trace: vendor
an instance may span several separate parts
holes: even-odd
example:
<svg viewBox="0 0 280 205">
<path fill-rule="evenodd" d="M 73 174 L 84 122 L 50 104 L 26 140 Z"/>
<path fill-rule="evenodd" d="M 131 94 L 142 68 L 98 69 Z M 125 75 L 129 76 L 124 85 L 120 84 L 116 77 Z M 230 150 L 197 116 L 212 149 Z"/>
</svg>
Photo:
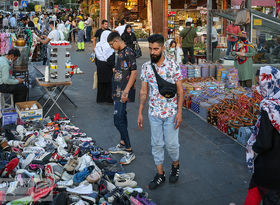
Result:
<svg viewBox="0 0 280 205">
<path fill-rule="evenodd" d="M 8 53 L 8 55 L 0 57 L 0 92 L 5 93 L 9 93 L 14 95 L 14 102 L 21 102 L 26 101 L 27 94 L 28 88 L 23 84 L 24 80 L 20 78 L 14 78 L 11 74 L 12 67 L 10 65 L 12 62 L 17 60 L 17 59 L 20 55 L 20 51 L 16 48 L 12 48 Z"/>
<path fill-rule="evenodd" d="M 239 82 L 242 87 L 250 87 L 252 86 L 253 72 L 253 57 L 255 54 L 255 47 L 251 44 L 248 41 L 246 32 L 242 31 L 240 35 L 239 41 L 235 44 L 232 54 L 235 58 L 234 64 L 238 71 Z"/>
<path fill-rule="evenodd" d="M 39 41 L 43 44 L 47 44 L 51 41 L 57 41 L 64 40 L 64 36 L 57 30 L 55 26 L 55 22 L 53 21 L 52 20 L 49 24 L 49 26 L 51 30 L 51 31 L 48 35 L 48 36 L 43 35 L 42 38 L 43 36 L 44 40 L 40 39 Z"/>
</svg>

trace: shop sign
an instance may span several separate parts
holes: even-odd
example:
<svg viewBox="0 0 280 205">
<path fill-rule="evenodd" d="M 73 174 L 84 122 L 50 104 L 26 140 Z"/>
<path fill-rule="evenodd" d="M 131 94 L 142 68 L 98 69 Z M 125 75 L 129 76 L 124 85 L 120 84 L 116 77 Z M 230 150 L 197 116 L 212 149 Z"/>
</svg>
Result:
<svg viewBox="0 0 280 205">
<path fill-rule="evenodd" d="M 191 6 L 197 6 L 198 4 L 197 5 L 197 0 L 191 0 Z"/>
<path fill-rule="evenodd" d="M 22 7 L 27 7 L 27 1 L 22 1 Z"/>
<path fill-rule="evenodd" d="M 14 1 L 13 4 L 13 10 L 16 11 L 19 9 L 19 2 L 18 1 Z"/>
<path fill-rule="evenodd" d="M 254 19 L 254 25 L 257 26 L 261 26 L 262 24 L 262 19 Z"/>
<path fill-rule="evenodd" d="M 41 12 L 41 5 L 35 5 L 35 12 Z"/>
</svg>

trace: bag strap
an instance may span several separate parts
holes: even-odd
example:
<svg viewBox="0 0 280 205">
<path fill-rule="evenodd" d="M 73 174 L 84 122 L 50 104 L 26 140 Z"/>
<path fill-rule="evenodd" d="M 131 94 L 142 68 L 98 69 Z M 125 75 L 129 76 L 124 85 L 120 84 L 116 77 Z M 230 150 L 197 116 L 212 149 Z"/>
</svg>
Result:
<svg viewBox="0 0 280 205">
<path fill-rule="evenodd" d="M 161 78 L 162 79 L 157 72 L 155 67 L 153 63 L 151 63 L 151 66 L 156 77 L 157 83 L 159 78 L 160 79 Z M 163 80 L 164 80 L 164 79 L 163 78 Z"/>
<path fill-rule="evenodd" d="M 193 28 L 190 28 L 187 33 L 186 33 L 182 39 L 184 39 L 189 33 L 192 29 Z"/>
</svg>

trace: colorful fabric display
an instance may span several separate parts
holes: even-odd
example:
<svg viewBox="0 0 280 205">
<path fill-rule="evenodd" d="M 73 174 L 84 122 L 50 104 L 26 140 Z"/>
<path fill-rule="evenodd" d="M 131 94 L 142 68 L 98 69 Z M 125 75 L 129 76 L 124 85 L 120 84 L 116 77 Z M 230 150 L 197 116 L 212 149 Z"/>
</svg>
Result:
<svg viewBox="0 0 280 205">
<path fill-rule="evenodd" d="M 183 65 L 180 65 L 181 72 L 182 76 L 183 79 L 187 79 L 188 77 L 188 69 L 187 65 L 181 64 Z"/>
<path fill-rule="evenodd" d="M 202 64 L 201 67 L 201 77 L 205 77 L 203 78 L 208 77 L 209 77 L 209 64 Z"/>
<path fill-rule="evenodd" d="M 196 78 L 200 78 L 201 76 L 201 67 L 199 65 L 195 65 L 194 68 L 194 77 Z"/>
<path fill-rule="evenodd" d="M 188 71 L 187 72 L 188 78 L 194 78 L 195 76 L 195 71 L 192 65 L 188 65 L 187 68 L 188 66 Z"/>
</svg>

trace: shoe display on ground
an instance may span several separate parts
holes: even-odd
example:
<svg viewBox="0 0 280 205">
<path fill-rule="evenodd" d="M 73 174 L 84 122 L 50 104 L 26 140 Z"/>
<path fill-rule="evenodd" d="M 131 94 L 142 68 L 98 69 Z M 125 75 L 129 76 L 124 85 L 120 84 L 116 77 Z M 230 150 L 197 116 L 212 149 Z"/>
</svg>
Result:
<svg viewBox="0 0 280 205">
<path fill-rule="evenodd" d="M 165 182 L 165 173 L 164 173 L 161 175 L 157 173 L 153 180 L 149 183 L 149 189 L 151 190 L 155 189 Z"/>
<path fill-rule="evenodd" d="M 172 165 L 170 174 L 169 178 L 169 182 L 172 183 L 176 183 L 178 181 L 179 175 L 179 163 L 176 167 L 173 165 Z"/>
<path fill-rule="evenodd" d="M 65 190 L 71 193 L 79 194 L 84 195 L 93 193 L 92 185 L 90 184 L 87 185 L 84 184 L 80 185 L 74 188 L 68 188 Z"/>
<path fill-rule="evenodd" d="M 69 200 L 69 204 L 96 204 L 98 201 L 104 205 L 115 204 L 121 204 L 126 205 L 130 204 L 129 196 L 134 192 L 143 193 L 143 189 L 139 188 L 133 188 L 138 184 L 134 181 L 135 173 L 126 173 L 122 165 L 131 163 L 135 158 L 134 154 L 125 151 L 125 147 L 120 145 L 109 149 L 113 152 L 108 152 L 101 147 L 97 145 L 95 140 L 75 126 L 73 126 L 69 120 L 58 120 L 54 123 L 49 117 L 39 122 L 25 121 L 22 126 L 18 126 L 18 132 L 15 131 L 15 127 L 11 130 L 6 131 L 11 134 L 0 136 L 1 147 L 0 158 L 0 176 L 4 178 L 11 178 L 10 184 L 0 184 L 0 200 L 10 197 L 11 204 L 27 204 L 31 202 L 35 203 L 41 200 L 54 200 L 56 203 L 62 199 Z M 125 154 L 118 164 L 119 160 L 113 159 L 111 153 L 116 153 Z M 17 200 L 13 200 L 22 192 L 24 197 Z M 134 205 L 138 199 L 134 196 Z M 55 195 L 51 195 L 54 190 Z"/>
<path fill-rule="evenodd" d="M 109 148 L 108 151 L 109 153 L 116 154 L 126 154 L 125 147 L 124 145 L 119 144 L 114 147 Z"/>
<path fill-rule="evenodd" d="M 126 152 L 124 156 L 121 158 L 120 163 L 121 164 L 125 165 L 129 164 L 136 158 L 134 153 L 132 152 Z"/>
</svg>

